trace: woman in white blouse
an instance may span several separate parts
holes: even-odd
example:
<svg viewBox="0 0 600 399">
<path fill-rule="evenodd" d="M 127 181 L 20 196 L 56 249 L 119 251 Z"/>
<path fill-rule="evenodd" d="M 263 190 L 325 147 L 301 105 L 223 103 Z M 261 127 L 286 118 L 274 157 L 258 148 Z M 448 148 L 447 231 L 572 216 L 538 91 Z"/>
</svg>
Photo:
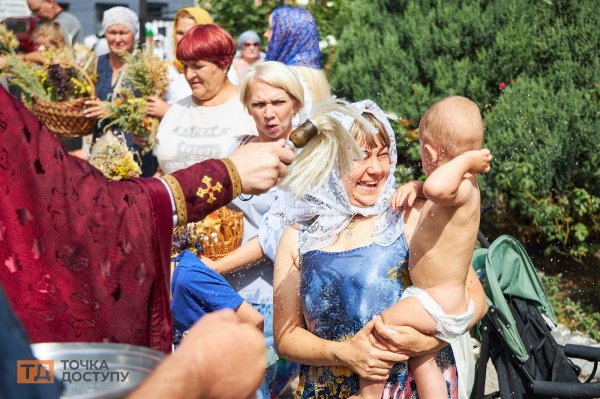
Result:
<svg viewBox="0 0 600 399">
<path fill-rule="evenodd" d="M 249 116 L 238 96 L 238 89 L 226 77 L 236 51 L 236 43 L 226 31 L 214 24 L 193 26 L 180 41 L 177 50 L 177 59 L 183 64 L 185 78 L 192 91 L 191 95 L 171 105 L 160 123 L 154 153 L 158 159 L 160 167 L 164 173 L 170 173 L 206 159 L 224 157 L 238 135 L 256 135 L 256 129 L 253 119 Z"/>
</svg>

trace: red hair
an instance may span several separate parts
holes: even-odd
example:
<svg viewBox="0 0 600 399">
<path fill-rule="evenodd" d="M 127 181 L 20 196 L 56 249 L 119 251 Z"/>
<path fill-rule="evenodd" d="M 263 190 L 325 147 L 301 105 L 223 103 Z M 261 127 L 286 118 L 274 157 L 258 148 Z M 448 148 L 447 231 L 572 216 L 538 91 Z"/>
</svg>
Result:
<svg viewBox="0 0 600 399">
<path fill-rule="evenodd" d="M 182 62 L 208 61 L 223 69 L 230 66 L 236 51 L 236 43 L 230 35 L 217 24 L 207 24 L 193 26 L 183 37 L 177 47 L 176 58 Z"/>
</svg>

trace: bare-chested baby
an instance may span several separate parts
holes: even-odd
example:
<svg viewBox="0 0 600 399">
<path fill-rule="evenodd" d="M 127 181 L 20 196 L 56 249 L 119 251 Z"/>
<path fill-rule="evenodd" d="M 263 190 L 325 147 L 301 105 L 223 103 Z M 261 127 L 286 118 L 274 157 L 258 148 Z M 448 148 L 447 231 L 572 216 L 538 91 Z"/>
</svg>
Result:
<svg viewBox="0 0 600 399">
<path fill-rule="evenodd" d="M 465 285 L 471 258 L 476 242 L 480 216 L 480 195 L 476 174 L 489 172 L 492 157 L 489 150 L 482 149 L 484 133 L 482 117 L 476 104 L 464 97 L 453 96 L 442 99 L 427 110 L 420 121 L 419 136 L 423 167 L 427 178 L 423 184 L 411 182 L 416 189 L 408 196 L 406 186 L 399 188 L 390 200 L 390 205 L 397 209 L 405 205 L 411 206 L 417 193 L 426 198 L 415 233 L 410 240 L 409 273 L 413 284 L 404 291 L 401 300 L 381 314 L 385 325 L 408 325 L 424 333 L 434 335 L 443 341 L 450 342 L 462 335 L 467 329 L 474 312 L 473 301 L 466 296 Z M 447 398 L 447 388 L 433 353 L 409 359 L 409 367 L 415 380 L 420 399 Z M 381 398 L 384 385 L 361 379 L 358 397 L 367 398 Z"/>
</svg>

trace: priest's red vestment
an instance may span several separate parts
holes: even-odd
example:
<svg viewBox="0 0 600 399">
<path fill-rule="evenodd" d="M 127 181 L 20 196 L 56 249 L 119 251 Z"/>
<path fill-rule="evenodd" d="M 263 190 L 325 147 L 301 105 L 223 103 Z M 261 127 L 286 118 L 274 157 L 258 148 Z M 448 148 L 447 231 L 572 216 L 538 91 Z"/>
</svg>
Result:
<svg viewBox="0 0 600 399">
<path fill-rule="evenodd" d="M 0 86 L 0 281 L 15 311 L 24 325 L 32 342 L 118 342 L 147 346 L 166 352 L 171 351 L 171 321 L 169 309 L 169 262 L 173 217 L 169 193 L 163 182 L 156 178 L 109 181 L 97 170 L 85 161 L 69 155 L 51 132 L 13 97 Z M 179 222 L 200 220 L 209 213 L 230 201 L 239 191 L 239 177 L 229 161 L 209 160 L 177 172 L 166 179 L 174 194 Z"/>
</svg>

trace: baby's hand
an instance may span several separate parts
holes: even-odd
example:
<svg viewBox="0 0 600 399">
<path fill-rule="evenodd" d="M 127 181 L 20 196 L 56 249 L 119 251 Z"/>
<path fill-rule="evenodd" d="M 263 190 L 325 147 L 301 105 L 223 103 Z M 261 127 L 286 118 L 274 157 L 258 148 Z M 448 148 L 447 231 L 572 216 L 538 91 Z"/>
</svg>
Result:
<svg viewBox="0 0 600 399">
<path fill-rule="evenodd" d="M 394 210 L 398 211 L 405 207 L 412 207 L 415 200 L 418 196 L 422 194 L 423 183 L 420 181 L 414 180 L 400 186 L 393 194 L 390 199 L 390 207 Z"/>
<path fill-rule="evenodd" d="M 488 173 L 490 170 L 490 163 L 492 159 L 491 152 L 487 149 L 482 149 L 480 150 L 475 150 L 467 152 L 470 160 L 471 167 L 469 171 L 471 173 Z"/>
</svg>

